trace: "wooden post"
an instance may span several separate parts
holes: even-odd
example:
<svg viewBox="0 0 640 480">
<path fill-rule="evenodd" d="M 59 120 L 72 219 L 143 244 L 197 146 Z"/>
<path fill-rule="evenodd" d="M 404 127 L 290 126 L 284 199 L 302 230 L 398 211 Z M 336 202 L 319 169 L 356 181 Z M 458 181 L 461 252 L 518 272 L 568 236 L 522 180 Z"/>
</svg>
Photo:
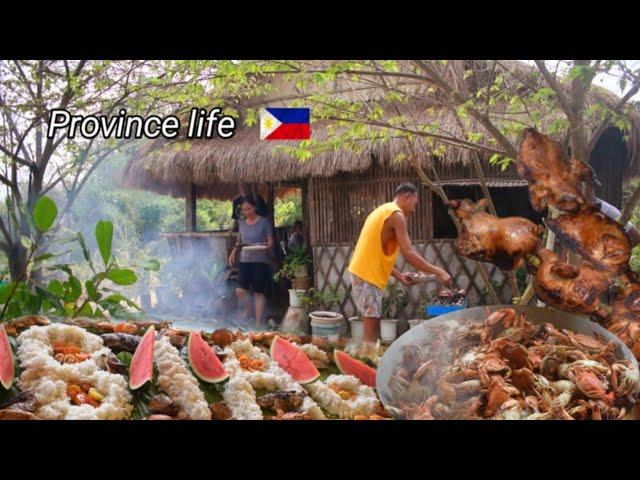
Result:
<svg viewBox="0 0 640 480">
<path fill-rule="evenodd" d="M 189 232 L 193 232 L 197 231 L 197 218 L 196 214 L 197 200 L 195 184 L 190 183 L 186 186 L 185 193 L 185 231 Z"/>
</svg>

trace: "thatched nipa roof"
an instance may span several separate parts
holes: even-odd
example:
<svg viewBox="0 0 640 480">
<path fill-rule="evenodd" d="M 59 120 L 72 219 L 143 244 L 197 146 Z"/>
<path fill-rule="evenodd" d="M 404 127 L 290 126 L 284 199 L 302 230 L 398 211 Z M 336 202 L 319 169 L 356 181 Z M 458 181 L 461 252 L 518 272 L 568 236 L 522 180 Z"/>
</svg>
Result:
<svg viewBox="0 0 640 480">
<path fill-rule="evenodd" d="M 344 173 L 363 172 L 371 166 L 374 157 L 391 169 L 407 168 L 395 160 L 399 154 L 408 154 L 407 140 L 398 136 L 381 141 L 379 131 L 370 127 L 370 134 L 352 146 L 315 152 L 311 159 L 302 161 L 293 156 L 288 148 L 298 143 L 290 141 L 260 141 L 259 125 L 239 127 L 232 139 L 223 140 L 218 138 L 175 141 L 160 139 L 146 144 L 135 153 L 123 169 L 121 183 L 126 186 L 178 197 L 183 196 L 187 185 L 194 183 L 198 197 L 221 198 L 233 198 L 237 193 L 237 182 L 274 183 L 293 181 L 313 177 L 330 177 Z M 438 103 L 424 82 L 408 80 L 403 86 L 413 100 L 402 106 L 404 117 L 411 119 L 412 127 L 436 123 L 452 137 L 460 136 L 463 128 L 455 114 L 446 110 L 433 108 Z M 436 159 L 428 154 L 434 147 L 422 138 L 414 137 L 412 143 L 424 166 L 433 161 L 446 165 L 468 164 L 476 150 L 448 143 L 435 144 L 444 146 L 444 154 Z M 297 88 L 279 78 L 272 81 L 276 86 L 273 94 L 253 102 L 252 106 L 271 105 L 288 105 Z M 335 95 L 352 101 L 365 103 L 383 97 L 384 91 L 364 85 L 361 89 L 343 89 L 336 83 Z M 312 138 L 322 141 L 339 134 L 348 124 L 339 125 L 335 122 L 316 121 L 312 119 Z M 640 164 L 640 121 L 633 123 L 629 144 L 630 170 L 637 171 Z M 481 156 L 486 175 L 492 182 L 499 178 L 516 180 L 515 168 L 504 172 L 486 162 L 491 152 L 483 152 Z M 615 105 L 617 96 L 593 86 L 587 101 L 588 105 L 598 102 Z M 464 67 L 461 62 L 452 62 L 452 81 L 462 81 Z M 519 62 L 516 67 L 526 73 L 532 68 Z M 446 181 L 469 181 L 473 179 L 449 177 Z M 586 125 L 589 135 L 597 126 L 593 125 Z M 548 123 L 563 115 L 558 111 L 558 116 L 549 118 Z M 397 113 L 389 107 L 388 113 L 393 116 Z M 510 138 L 517 145 L 519 138 Z M 477 75 L 475 80 L 482 79 L 484 75 Z M 477 131 L 484 131 L 480 125 Z"/>
</svg>

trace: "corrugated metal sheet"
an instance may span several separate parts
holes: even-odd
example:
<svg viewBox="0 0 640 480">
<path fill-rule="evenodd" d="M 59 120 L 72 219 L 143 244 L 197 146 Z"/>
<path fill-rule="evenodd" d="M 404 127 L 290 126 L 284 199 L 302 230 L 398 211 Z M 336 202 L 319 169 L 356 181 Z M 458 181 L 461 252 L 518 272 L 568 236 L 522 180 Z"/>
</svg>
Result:
<svg viewBox="0 0 640 480">
<path fill-rule="evenodd" d="M 524 180 L 520 179 L 493 179 L 487 178 L 486 181 L 488 187 L 526 187 L 528 183 Z M 469 186 L 480 185 L 479 179 L 452 179 L 450 180 L 446 180 L 439 182 L 443 185 L 450 186 Z"/>
</svg>

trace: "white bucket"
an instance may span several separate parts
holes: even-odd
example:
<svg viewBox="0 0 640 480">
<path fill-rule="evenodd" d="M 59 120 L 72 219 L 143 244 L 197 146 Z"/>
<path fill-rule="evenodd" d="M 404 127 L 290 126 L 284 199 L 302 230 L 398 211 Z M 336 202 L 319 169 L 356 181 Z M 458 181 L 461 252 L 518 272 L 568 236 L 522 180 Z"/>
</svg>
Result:
<svg viewBox="0 0 640 480">
<path fill-rule="evenodd" d="M 364 324 L 363 320 L 356 317 L 350 317 L 349 319 L 351 332 L 351 336 L 353 340 L 362 340 L 364 336 Z"/>
<path fill-rule="evenodd" d="M 342 326 L 344 316 L 335 312 L 325 311 L 315 311 L 310 313 L 312 337 L 326 339 L 330 342 L 334 343 L 339 341 L 343 325 Z"/>
<path fill-rule="evenodd" d="M 289 290 L 290 306 L 295 308 L 304 306 L 303 305 L 302 300 L 302 295 L 306 291 L 299 289 L 291 289 Z"/>
<path fill-rule="evenodd" d="M 397 337 L 397 333 L 398 319 L 385 319 L 380 321 L 380 332 L 381 340 L 386 343 L 390 343 L 394 341 Z"/>
</svg>

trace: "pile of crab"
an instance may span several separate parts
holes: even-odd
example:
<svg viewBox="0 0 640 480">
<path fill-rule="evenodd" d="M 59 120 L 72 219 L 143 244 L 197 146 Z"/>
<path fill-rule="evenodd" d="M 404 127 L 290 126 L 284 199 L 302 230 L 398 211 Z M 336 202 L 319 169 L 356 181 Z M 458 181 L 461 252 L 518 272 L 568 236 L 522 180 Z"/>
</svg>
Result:
<svg viewBox="0 0 640 480">
<path fill-rule="evenodd" d="M 431 330 L 422 343 L 403 346 L 401 361 L 390 378 L 389 385 L 394 401 L 388 408 L 402 419 L 622 419 L 634 404 L 640 380 L 637 367 L 631 361 L 619 359 L 617 343 L 609 343 L 589 335 L 558 329 L 549 323 L 535 325 L 513 309 L 505 308 L 492 313 L 483 321 L 452 322 L 424 327 Z"/>
</svg>

